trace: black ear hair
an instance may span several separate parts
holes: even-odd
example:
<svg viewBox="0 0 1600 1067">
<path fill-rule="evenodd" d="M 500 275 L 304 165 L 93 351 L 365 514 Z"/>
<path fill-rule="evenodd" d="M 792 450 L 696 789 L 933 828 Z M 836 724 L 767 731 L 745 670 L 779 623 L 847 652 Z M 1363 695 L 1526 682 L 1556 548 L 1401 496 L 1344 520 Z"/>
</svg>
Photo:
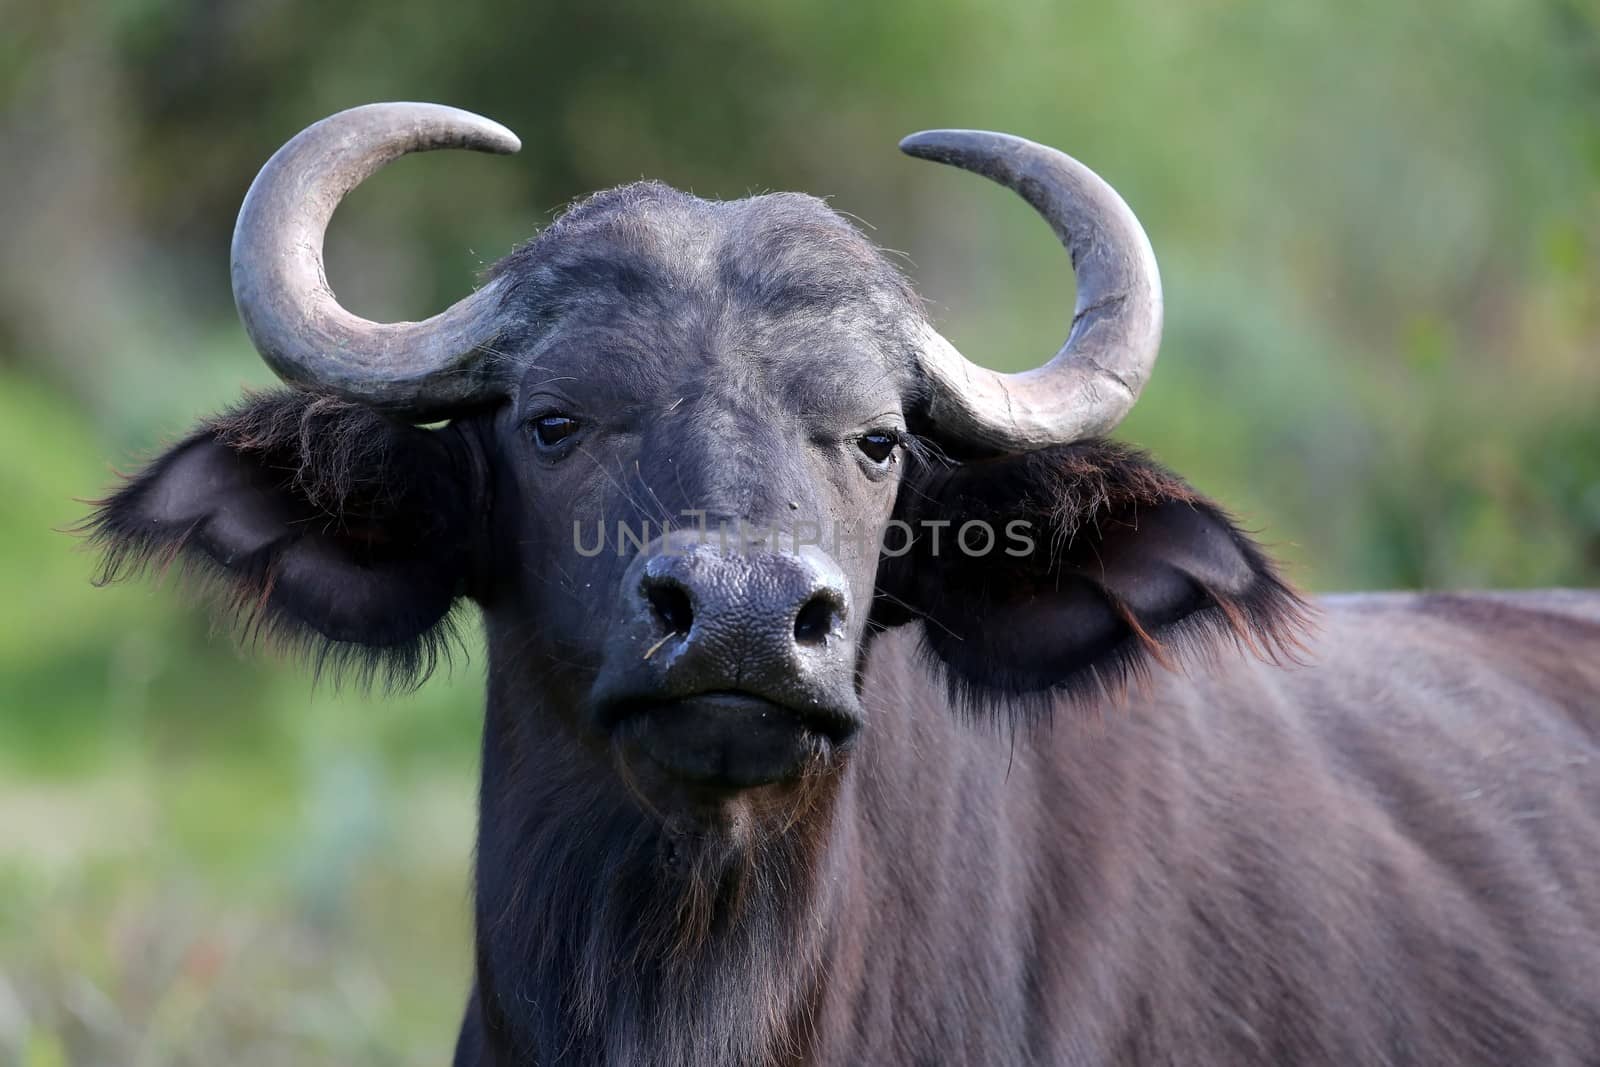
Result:
<svg viewBox="0 0 1600 1067">
<path fill-rule="evenodd" d="M 203 424 L 100 502 L 81 530 L 104 552 L 100 581 L 112 581 L 154 566 L 202 576 L 247 641 L 263 636 L 311 656 L 317 666 L 352 667 L 363 684 L 379 673 L 392 685 L 419 684 L 451 646 L 450 611 L 468 579 L 471 474 L 456 430 L 420 430 L 336 397 L 301 391 L 282 391 L 254 397 Z"/>
<path fill-rule="evenodd" d="M 895 516 L 911 528 L 912 548 L 904 554 L 892 531 L 880 567 L 874 621 L 885 627 L 922 619 L 925 650 L 945 668 L 955 702 L 970 714 L 992 705 L 1033 711 L 1053 707 L 1059 695 L 1089 699 L 1115 697 L 1157 665 L 1171 667 L 1231 643 L 1273 660 L 1293 658 L 1308 607 L 1277 575 L 1271 562 L 1222 510 L 1135 449 L 1094 440 L 1020 455 L 910 473 L 900 493 Z"/>
</svg>

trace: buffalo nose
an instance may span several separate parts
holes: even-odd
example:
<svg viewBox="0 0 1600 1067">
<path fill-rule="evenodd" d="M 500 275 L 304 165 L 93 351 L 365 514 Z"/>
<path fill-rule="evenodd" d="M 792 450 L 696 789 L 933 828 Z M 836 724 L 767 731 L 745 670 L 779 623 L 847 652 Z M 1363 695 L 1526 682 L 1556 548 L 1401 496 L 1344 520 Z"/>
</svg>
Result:
<svg viewBox="0 0 1600 1067">
<path fill-rule="evenodd" d="M 648 547 L 626 567 L 620 590 L 622 610 L 611 629 L 589 704 L 596 726 L 623 740 L 668 773 L 692 782 L 739 787 L 790 779 L 828 746 L 847 744 L 863 724 L 863 712 L 855 690 L 856 630 L 862 620 L 852 618 L 849 585 L 834 559 L 811 545 L 791 551 L 731 551 L 716 543 L 701 543 L 696 531 L 676 531 Z"/>
<path fill-rule="evenodd" d="M 841 573 L 828 557 L 805 546 L 797 553 L 729 554 L 713 546 L 694 544 L 664 546 L 663 552 L 645 559 L 636 588 L 659 639 L 683 638 L 682 655 L 703 652 L 726 667 L 757 666 L 766 661 L 792 659 L 790 652 L 825 647 L 830 636 L 841 630 L 848 616 L 848 595 Z"/>
</svg>

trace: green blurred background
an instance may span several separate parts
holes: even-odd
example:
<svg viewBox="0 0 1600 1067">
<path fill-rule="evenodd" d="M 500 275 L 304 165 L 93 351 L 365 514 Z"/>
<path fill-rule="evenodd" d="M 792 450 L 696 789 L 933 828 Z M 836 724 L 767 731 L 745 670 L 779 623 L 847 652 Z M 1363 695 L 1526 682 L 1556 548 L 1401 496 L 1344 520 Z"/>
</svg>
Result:
<svg viewBox="0 0 1600 1067">
<path fill-rule="evenodd" d="M 1600 584 L 1600 12 L 1590 0 L 1357 0 L 1320 4 L 1211 0 L 1125 2 L 543 2 L 467 8 L 433 1 L 5 0 L 0 6 L 0 903 L 0 1065 L 444 1063 L 468 983 L 468 880 L 482 659 L 469 647 L 449 675 L 398 699 L 314 689 L 303 669 L 241 654 L 170 588 L 91 588 L 92 562 L 64 532 L 112 473 L 269 377 L 234 322 L 225 263 L 233 213 L 254 171 L 285 138 L 324 114 L 373 99 L 433 99 L 484 112 L 517 130 L 527 147 L 518 158 L 432 155 L 400 162 L 350 198 L 330 237 L 330 275 L 348 305 L 372 317 L 419 318 L 465 293 L 479 271 L 577 195 L 647 174 L 711 197 L 785 188 L 827 195 L 898 252 L 960 347 L 999 368 L 1038 363 L 1062 336 L 1071 281 L 1063 254 L 1021 203 L 975 178 L 900 157 L 896 138 L 929 125 L 1013 130 L 1073 151 L 1117 185 L 1144 220 L 1164 267 L 1168 338 L 1153 384 L 1123 431 L 1233 506 L 1312 588 Z"/>
</svg>

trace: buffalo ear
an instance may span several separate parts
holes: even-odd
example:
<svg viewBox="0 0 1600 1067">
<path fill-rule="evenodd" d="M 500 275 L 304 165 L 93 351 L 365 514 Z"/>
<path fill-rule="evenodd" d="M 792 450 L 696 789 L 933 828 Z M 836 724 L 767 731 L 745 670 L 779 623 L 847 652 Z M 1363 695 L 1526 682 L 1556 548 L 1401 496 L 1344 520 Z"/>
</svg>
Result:
<svg viewBox="0 0 1600 1067">
<path fill-rule="evenodd" d="M 100 580 L 110 581 L 156 566 L 201 576 L 247 640 L 263 636 L 311 654 L 318 665 L 351 666 L 365 683 L 380 672 L 394 685 L 420 684 L 449 646 L 451 609 L 468 579 L 470 491 L 455 430 L 428 431 L 395 422 L 359 405 L 314 392 L 284 391 L 258 396 L 202 424 L 98 504 L 82 530 L 104 553 Z"/>
<path fill-rule="evenodd" d="M 909 553 L 891 543 L 880 564 L 878 622 L 884 626 L 921 619 L 925 650 L 946 669 L 953 696 L 963 709 L 1053 707 L 1059 695 L 1087 699 L 1114 697 L 1157 666 L 1170 667 L 1232 647 L 1245 647 L 1268 659 L 1293 658 L 1308 607 L 1280 578 L 1271 562 L 1222 510 L 1136 450 L 1097 440 L 911 475 L 900 494 L 896 515 L 915 535 Z M 964 525 L 982 523 L 961 540 Z"/>
</svg>

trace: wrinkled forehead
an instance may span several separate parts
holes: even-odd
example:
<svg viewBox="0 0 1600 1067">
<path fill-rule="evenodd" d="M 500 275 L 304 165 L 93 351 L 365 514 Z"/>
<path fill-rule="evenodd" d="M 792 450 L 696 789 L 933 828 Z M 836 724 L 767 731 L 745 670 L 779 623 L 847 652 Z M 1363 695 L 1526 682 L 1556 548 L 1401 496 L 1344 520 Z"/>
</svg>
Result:
<svg viewBox="0 0 1600 1067">
<path fill-rule="evenodd" d="M 706 201 L 651 181 L 613 189 L 580 202 L 536 238 L 507 256 L 493 272 L 509 281 L 504 302 L 512 328 L 503 340 L 508 351 L 531 351 L 556 333 L 566 337 L 589 332 L 608 345 L 698 353 L 734 352 L 751 359 L 780 358 L 824 374 L 857 374 L 874 370 L 897 380 L 911 373 L 908 324 L 921 319 L 921 305 L 907 281 L 859 231 L 818 198 L 783 192 L 734 201 Z"/>
</svg>

